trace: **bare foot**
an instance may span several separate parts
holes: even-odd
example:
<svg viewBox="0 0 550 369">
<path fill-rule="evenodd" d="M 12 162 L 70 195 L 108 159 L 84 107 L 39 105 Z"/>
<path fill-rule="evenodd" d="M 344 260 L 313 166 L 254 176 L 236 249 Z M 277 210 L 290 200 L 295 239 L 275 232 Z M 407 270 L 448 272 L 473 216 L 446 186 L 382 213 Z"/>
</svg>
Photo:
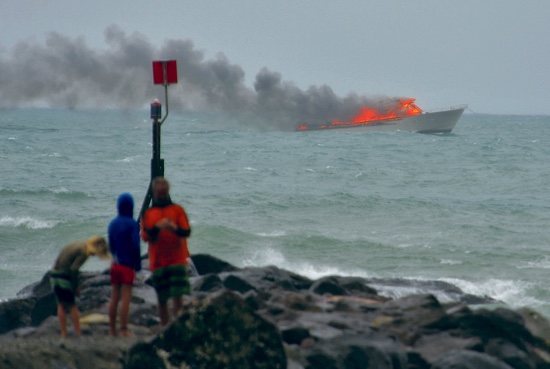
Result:
<svg viewBox="0 0 550 369">
<path fill-rule="evenodd" d="M 125 328 L 126 327 L 120 329 L 120 335 L 124 337 L 133 337 L 134 335 L 133 333 L 128 330 L 129 329 Z"/>
</svg>

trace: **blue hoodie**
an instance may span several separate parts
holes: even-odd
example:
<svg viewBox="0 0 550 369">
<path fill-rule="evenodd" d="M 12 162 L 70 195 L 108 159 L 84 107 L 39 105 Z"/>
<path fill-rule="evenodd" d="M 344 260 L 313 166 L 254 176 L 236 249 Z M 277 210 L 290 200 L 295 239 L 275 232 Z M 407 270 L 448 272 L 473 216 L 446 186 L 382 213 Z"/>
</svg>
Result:
<svg viewBox="0 0 550 369">
<path fill-rule="evenodd" d="M 133 214 L 134 202 L 132 196 L 128 193 L 123 193 L 118 197 L 117 206 L 119 215 L 112 220 L 108 227 L 108 231 L 109 247 L 115 263 L 121 264 L 129 267 L 137 271 L 141 270 L 141 256 L 139 232 L 139 225 L 133 218 Z"/>
</svg>

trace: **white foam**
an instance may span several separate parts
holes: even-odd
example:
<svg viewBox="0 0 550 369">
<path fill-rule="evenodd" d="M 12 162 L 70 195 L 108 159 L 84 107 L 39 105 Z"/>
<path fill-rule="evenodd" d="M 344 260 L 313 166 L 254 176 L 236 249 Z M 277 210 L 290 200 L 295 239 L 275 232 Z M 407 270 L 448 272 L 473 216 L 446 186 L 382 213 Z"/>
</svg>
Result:
<svg viewBox="0 0 550 369">
<path fill-rule="evenodd" d="M 521 269 L 550 269 L 550 258 L 546 257 L 541 259 L 533 261 L 523 262 L 516 266 L 516 268 Z"/>
<path fill-rule="evenodd" d="M 286 235 L 286 232 L 284 231 L 272 231 L 274 232 L 266 233 L 263 232 L 257 233 L 258 236 L 263 237 L 281 237 Z"/>
<path fill-rule="evenodd" d="M 280 266 L 286 262 L 284 256 L 279 252 L 272 249 L 268 249 L 266 250 L 256 250 L 250 257 L 243 260 L 243 264 L 246 268 L 246 266 L 256 266 L 275 265 Z"/>
<path fill-rule="evenodd" d="M 27 216 L 19 217 L 4 216 L 0 218 L 0 226 L 9 227 L 25 227 L 29 229 L 47 229 L 55 227 L 59 222 L 57 221 L 49 221 L 32 218 Z"/>
<path fill-rule="evenodd" d="M 141 155 L 136 155 L 134 156 L 126 157 L 122 159 L 118 159 L 115 161 L 120 162 L 132 162 L 134 159 L 139 157 Z"/>
<path fill-rule="evenodd" d="M 58 194 L 63 193 L 67 193 L 71 192 L 67 189 L 68 188 L 62 187 L 58 188 L 48 189 L 53 193 Z"/>
<path fill-rule="evenodd" d="M 39 156 L 46 157 L 61 157 L 61 154 L 60 154 L 56 152 L 49 154 L 42 154 Z"/>
<path fill-rule="evenodd" d="M 401 243 L 397 245 L 397 248 L 408 248 L 416 246 L 414 245 L 416 244 L 408 243 Z"/>
<path fill-rule="evenodd" d="M 447 265 L 459 265 L 463 264 L 463 262 L 459 260 L 447 259 L 441 259 L 440 262 L 440 264 Z"/>
<path fill-rule="evenodd" d="M 534 287 L 532 283 L 513 280 L 489 279 L 484 281 L 474 282 L 456 278 L 438 278 L 437 280 L 449 283 L 461 289 L 464 293 L 479 296 L 488 296 L 496 300 L 501 301 L 515 308 L 525 306 L 538 307 L 547 305 L 547 303 L 529 295 L 529 289 Z M 316 279 L 330 275 L 353 276 L 368 278 L 375 277 L 364 270 L 354 269 L 344 269 L 330 265 L 316 265 L 302 260 L 290 261 L 280 251 L 269 248 L 255 251 L 255 253 L 242 261 L 244 267 L 274 265 L 287 270 L 292 271 L 312 279 Z M 412 294 L 423 293 L 435 293 L 438 299 L 443 302 L 454 301 L 457 297 L 455 292 L 435 291 L 431 287 L 410 285 L 404 286 L 391 286 L 383 285 L 377 286 L 375 281 L 372 286 L 378 289 L 381 294 L 393 298 L 397 298 Z M 441 263 L 451 265 L 461 263 L 461 261 L 442 258 Z M 420 277 L 412 277 L 403 279 L 423 280 L 428 281 L 434 279 L 427 279 Z"/>
<path fill-rule="evenodd" d="M 9 137 L 8 140 L 16 140 L 16 138 L 14 137 Z"/>
<path fill-rule="evenodd" d="M 458 287 L 466 293 L 479 296 L 488 296 L 500 301 L 502 301 L 513 307 L 530 306 L 539 306 L 544 303 L 532 297 L 527 294 L 527 290 L 532 287 L 532 283 L 514 280 L 490 279 L 484 281 L 476 282 L 467 281 L 462 279 L 450 278 L 440 278 L 439 280 L 450 283 Z"/>
<path fill-rule="evenodd" d="M 304 261 L 288 261 L 281 252 L 269 248 L 267 249 L 257 251 L 247 259 L 243 260 L 243 266 L 259 266 L 274 265 L 287 270 L 294 272 L 311 279 L 316 279 L 327 276 L 334 275 L 347 276 L 370 277 L 365 271 L 352 269 L 350 270 L 343 270 L 333 266 L 325 265 L 314 265 Z"/>
<path fill-rule="evenodd" d="M 369 286 L 375 288 L 381 296 L 388 297 L 392 299 L 398 299 L 407 296 L 417 294 L 422 294 L 431 293 L 435 295 L 439 301 L 444 302 L 449 302 L 453 300 L 448 296 L 442 293 L 438 293 L 430 289 L 416 286 L 396 286 L 392 285 L 378 284 L 375 282 L 369 284 Z"/>
<path fill-rule="evenodd" d="M 253 171 L 257 171 L 257 169 L 250 167 L 245 167 L 244 170 Z"/>
</svg>

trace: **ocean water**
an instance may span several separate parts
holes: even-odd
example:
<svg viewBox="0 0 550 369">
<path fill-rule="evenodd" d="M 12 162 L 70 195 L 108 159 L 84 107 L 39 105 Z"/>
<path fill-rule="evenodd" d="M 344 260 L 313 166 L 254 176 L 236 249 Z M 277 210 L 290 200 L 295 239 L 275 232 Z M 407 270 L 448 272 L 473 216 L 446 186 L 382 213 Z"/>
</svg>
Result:
<svg viewBox="0 0 550 369">
<path fill-rule="evenodd" d="M 165 160 L 166 175 L 172 184 L 172 198 L 186 208 L 194 231 L 189 243 L 192 253 L 211 253 L 240 266 L 273 264 L 313 278 L 332 274 L 447 281 L 472 294 L 488 295 L 513 307 L 530 306 L 550 317 L 550 293 L 546 284 L 550 276 L 549 239 L 550 235 L 550 116 L 464 115 L 451 135 L 430 135 L 401 132 L 380 133 L 323 131 L 299 132 L 264 131 L 254 128 L 265 124 L 220 114 L 172 113 L 163 126 L 162 156 Z M 138 211 L 149 182 L 151 150 L 151 124 L 146 111 L 74 111 L 43 109 L 0 110 L 0 299 L 12 298 L 24 286 L 39 279 L 51 266 L 60 248 L 70 241 L 106 233 L 107 223 L 116 214 L 115 201 L 122 191 L 133 193 Z M 84 269 L 103 269 L 107 265 L 92 259 Z"/>
</svg>

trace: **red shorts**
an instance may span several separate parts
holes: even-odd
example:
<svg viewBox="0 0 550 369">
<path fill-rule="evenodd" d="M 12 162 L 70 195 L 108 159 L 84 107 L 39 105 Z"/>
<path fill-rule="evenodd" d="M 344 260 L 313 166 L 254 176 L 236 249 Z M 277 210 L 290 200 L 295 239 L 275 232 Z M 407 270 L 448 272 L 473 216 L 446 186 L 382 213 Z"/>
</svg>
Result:
<svg viewBox="0 0 550 369">
<path fill-rule="evenodd" d="M 118 285 L 132 285 L 134 281 L 135 275 L 135 271 L 131 268 L 127 266 L 120 264 L 112 264 L 110 273 L 111 277 L 111 284 Z"/>
</svg>

